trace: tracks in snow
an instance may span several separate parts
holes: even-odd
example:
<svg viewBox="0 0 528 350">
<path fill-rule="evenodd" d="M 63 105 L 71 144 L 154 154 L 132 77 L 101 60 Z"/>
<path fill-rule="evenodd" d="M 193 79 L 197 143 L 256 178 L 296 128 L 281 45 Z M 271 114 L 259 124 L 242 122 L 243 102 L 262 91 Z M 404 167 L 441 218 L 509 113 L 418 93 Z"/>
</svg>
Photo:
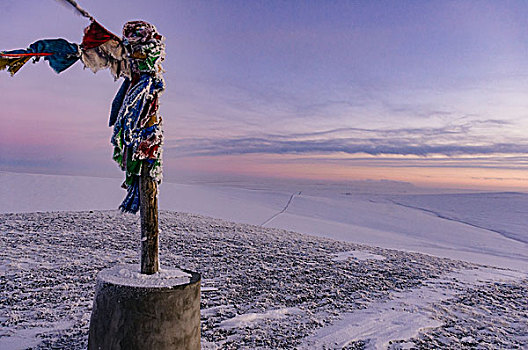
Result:
<svg viewBox="0 0 528 350">
<path fill-rule="evenodd" d="M 514 241 L 526 244 L 528 242 L 525 242 L 502 231 L 469 222 L 444 215 L 431 209 L 423 208 L 419 206 L 415 206 L 398 202 L 392 199 L 389 199 L 393 204 L 404 207 L 421 211 L 432 214 L 436 216 L 441 219 L 456 222 L 467 225 L 477 228 L 485 230 L 498 234 L 503 237 Z"/>
<path fill-rule="evenodd" d="M 293 193 L 290 197 L 284 208 L 279 212 L 275 214 L 261 224 L 260 225 L 260 226 L 264 226 L 269 223 L 278 216 L 286 211 L 292 202 L 295 196 L 301 195 L 302 193 L 302 191 L 297 192 L 299 193 Z"/>
</svg>

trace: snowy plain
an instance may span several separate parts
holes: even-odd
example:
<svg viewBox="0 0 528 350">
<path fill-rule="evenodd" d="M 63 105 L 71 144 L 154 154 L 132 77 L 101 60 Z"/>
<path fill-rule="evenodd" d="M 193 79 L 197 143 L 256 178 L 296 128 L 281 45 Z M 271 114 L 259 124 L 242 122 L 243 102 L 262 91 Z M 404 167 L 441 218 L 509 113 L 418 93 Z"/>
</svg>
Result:
<svg viewBox="0 0 528 350">
<path fill-rule="evenodd" d="M 406 183 L 361 181 L 344 184 L 274 181 L 253 183 L 242 181 L 192 184 L 163 183 L 160 189 L 160 210 L 193 213 L 230 221 L 283 229 L 351 242 L 422 253 L 479 263 L 513 268 L 528 272 L 528 193 L 512 192 L 474 192 L 452 191 L 418 188 Z M 120 204 L 125 192 L 120 187 L 121 180 L 117 179 L 74 176 L 23 174 L 0 172 L 0 213 L 20 212 L 101 210 L 113 210 Z"/>
<path fill-rule="evenodd" d="M 358 181 L 345 184 L 264 181 L 256 183 L 230 182 L 178 184 L 165 182 L 161 187 L 160 199 L 162 239 L 162 263 L 195 269 L 203 273 L 202 332 L 204 348 L 377 348 L 522 348 L 528 346 L 528 193 L 451 191 L 418 188 L 406 183 Z M 92 285 L 97 271 L 116 263 L 137 263 L 138 217 L 120 214 L 114 210 L 124 195 L 119 179 L 0 172 L 0 200 L 2 248 L 0 275 L 2 284 L 0 349 L 61 347 L 83 348 L 93 295 Z M 61 262 L 55 251 L 74 247 L 75 257 Z M 60 300 L 42 299 L 41 294 L 51 293 L 53 285 L 61 286 Z M 56 308 L 61 302 L 66 309 Z"/>
</svg>

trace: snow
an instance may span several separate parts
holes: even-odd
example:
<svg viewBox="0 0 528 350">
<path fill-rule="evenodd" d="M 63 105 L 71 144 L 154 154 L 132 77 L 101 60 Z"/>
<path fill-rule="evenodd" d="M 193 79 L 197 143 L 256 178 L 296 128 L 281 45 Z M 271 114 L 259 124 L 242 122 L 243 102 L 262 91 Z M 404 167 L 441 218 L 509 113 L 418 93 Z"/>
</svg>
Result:
<svg viewBox="0 0 528 350">
<path fill-rule="evenodd" d="M 0 332 L 0 348 L 4 350 L 17 349 L 30 349 L 38 346 L 40 342 L 39 335 L 48 332 L 66 330 L 74 325 L 70 322 L 59 322 L 55 323 L 49 323 L 42 327 L 35 326 L 27 329 L 22 329 L 15 332 L 9 329 Z"/>
<path fill-rule="evenodd" d="M 528 343 L 526 306 L 528 302 L 528 193 L 486 193 L 422 189 L 403 183 L 366 181 L 343 184 L 292 182 L 229 182 L 190 184 L 162 184 L 160 196 L 160 260 L 163 267 L 159 274 L 148 276 L 138 274 L 139 216 L 123 215 L 115 210 L 124 196 L 118 179 L 8 173 L 0 173 L 0 238 L 0 349 L 85 348 L 96 276 L 102 270 L 112 266 L 109 278 L 136 285 L 164 286 L 189 279 L 181 269 L 199 271 L 202 275 L 202 344 L 205 349 L 334 348 L 401 349 L 416 348 L 527 348 Z"/>
<path fill-rule="evenodd" d="M 117 204 L 123 199 L 123 191 L 120 187 L 121 181 L 116 179 L 88 177 L 14 173 L 0 172 L 0 212 L 39 212 L 69 210 L 115 209 Z"/>
<path fill-rule="evenodd" d="M 60 211 L 109 210 L 116 209 L 123 199 L 126 193 L 121 187 L 122 180 L 109 178 L 98 178 L 77 176 L 31 174 L 0 172 L 0 212 L 7 213 Z M 205 185 L 197 185 L 162 183 L 160 191 L 159 205 L 162 209 L 195 213 L 245 223 L 261 223 L 282 208 L 290 195 L 286 192 L 250 190 L 233 188 L 213 187 Z"/>
<path fill-rule="evenodd" d="M 315 334 L 305 339 L 302 348 L 308 349 L 333 348 L 343 348 L 352 343 L 367 339 L 366 349 L 387 349 L 390 345 L 390 341 L 398 339 L 408 339 L 416 337 L 426 329 L 440 327 L 443 323 L 434 318 L 435 312 L 430 305 L 453 298 L 464 286 L 471 285 L 477 287 L 488 282 L 516 280 L 527 276 L 520 273 L 510 271 L 500 272 L 487 268 L 463 270 L 448 274 L 442 279 L 435 279 L 424 282 L 425 286 L 409 291 L 393 293 L 390 300 L 374 303 L 366 309 L 344 314 L 341 320 L 328 327 L 322 328 Z M 469 337 L 460 338 L 461 343 L 469 342 Z"/>
<path fill-rule="evenodd" d="M 199 214 L 231 221 L 284 229 L 357 243 L 427 254 L 528 271 L 528 213 L 528 193 L 447 193 L 438 190 L 420 189 L 408 184 L 386 181 L 377 182 L 367 181 L 347 184 L 288 182 L 262 182 L 256 183 L 232 182 L 220 183 L 183 184 L 165 183 L 160 187 L 160 209 Z M 0 172 L 0 198 L 9 198 L 0 202 L 0 212 L 26 212 L 68 210 L 99 210 L 117 208 L 125 193 L 119 186 L 121 180 L 113 179 L 50 175 L 23 174 Z"/>
<path fill-rule="evenodd" d="M 391 195 L 383 196 L 348 195 L 344 196 L 323 197 L 307 195 L 303 194 L 297 197 L 290 206 L 289 210 L 275 219 L 268 227 L 275 227 L 337 239 L 395 249 L 418 252 L 456 259 L 460 259 L 483 264 L 492 263 L 498 266 L 528 270 L 528 245 L 522 241 L 512 239 L 492 230 L 473 226 L 459 221 L 447 220 L 431 213 L 421 210 L 402 206 L 394 203 Z M 494 197 L 490 196 L 488 205 L 499 211 L 509 212 L 513 210 L 523 210 L 528 203 L 528 195 L 518 194 L 524 201 L 512 202 L 516 207 L 499 205 L 493 202 Z M 528 237 L 528 231 L 519 227 L 515 232 L 516 236 Z M 430 195 L 429 200 L 434 203 L 436 196 Z M 482 201 L 487 201 L 486 196 L 482 195 Z M 458 195 L 452 195 L 455 201 Z"/>
<path fill-rule="evenodd" d="M 239 328 L 246 327 L 251 325 L 254 326 L 256 324 L 265 320 L 278 319 L 284 318 L 288 315 L 293 315 L 302 313 L 301 309 L 295 308 L 288 308 L 276 309 L 270 310 L 264 313 L 247 313 L 240 315 L 234 317 L 220 322 L 220 328 L 228 329 L 235 328 Z"/>
<path fill-rule="evenodd" d="M 348 252 L 343 252 L 337 253 L 335 258 L 332 259 L 335 261 L 344 261 L 348 259 L 348 258 L 352 258 L 360 260 L 367 260 L 371 259 L 378 260 L 383 260 L 386 258 L 383 256 L 363 251 L 346 251 Z"/>
<path fill-rule="evenodd" d="M 98 278 L 101 281 L 118 285 L 134 287 L 157 288 L 170 288 L 181 285 L 188 284 L 192 276 L 180 269 L 161 269 L 156 273 L 151 275 L 141 274 L 139 265 L 129 264 L 119 264 L 104 270 L 99 273 Z"/>
</svg>

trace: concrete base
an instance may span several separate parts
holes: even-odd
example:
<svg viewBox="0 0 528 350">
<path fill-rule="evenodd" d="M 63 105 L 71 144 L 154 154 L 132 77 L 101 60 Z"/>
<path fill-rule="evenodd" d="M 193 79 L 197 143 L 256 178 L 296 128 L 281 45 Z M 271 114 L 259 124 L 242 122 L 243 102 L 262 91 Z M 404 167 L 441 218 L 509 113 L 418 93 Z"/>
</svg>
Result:
<svg viewBox="0 0 528 350">
<path fill-rule="evenodd" d="M 117 349 L 137 350 L 154 349 L 160 350 L 167 349 L 200 350 L 200 275 L 194 272 L 177 270 L 162 271 L 154 275 L 143 275 L 139 273 L 139 266 L 133 265 L 120 265 L 113 268 L 101 271 L 98 276 L 96 288 L 96 292 L 90 324 L 88 349 Z"/>
</svg>

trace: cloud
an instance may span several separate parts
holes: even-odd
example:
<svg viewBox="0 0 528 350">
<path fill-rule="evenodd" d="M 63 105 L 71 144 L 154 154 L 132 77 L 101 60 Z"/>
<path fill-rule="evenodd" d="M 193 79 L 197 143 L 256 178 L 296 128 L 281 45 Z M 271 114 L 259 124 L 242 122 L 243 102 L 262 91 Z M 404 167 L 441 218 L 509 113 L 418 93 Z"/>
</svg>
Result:
<svg viewBox="0 0 528 350">
<path fill-rule="evenodd" d="M 177 147 L 178 150 L 186 152 L 190 155 L 215 155 L 260 153 L 275 154 L 316 153 L 329 153 L 340 152 L 350 154 L 358 154 L 363 153 L 373 155 L 389 154 L 394 155 L 409 155 L 426 156 L 436 154 L 441 154 L 449 156 L 458 155 L 494 154 L 498 153 L 517 154 L 528 153 L 528 145 L 508 144 L 498 144 L 467 146 L 453 145 L 439 145 L 413 144 L 402 142 L 389 142 L 375 139 L 367 140 L 348 139 L 330 140 L 318 140 L 298 141 L 294 140 L 282 141 L 263 138 L 242 138 L 240 139 L 215 140 L 203 145 L 190 144 L 186 146 Z"/>
<path fill-rule="evenodd" d="M 441 156 L 429 157 L 407 156 L 396 157 L 384 156 L 368 157 L 356 156 L 348 158 L 328 155 L 330 156 L 319 156 L 315 157 L 309 156 L 302 156 L 284 159 L 277 159 L 272 162 L 277 163 L 323 164 L 335 165 L 335 164 L 372 167 L 393 168 L 465 168 L 523 170 L 528 170 L 528 157 L 479 155 L 474 157 L 468 156 L 457 157 L 455 156 Z"/>
<path fill-rule="evenodd" d="M 486 120 L 435 128 L 364 129 L 360 128 L 340 128 L 307 133 L 275 134 L 265 134 L 254 136 L 226 138 L 191 138 L 180 140 L 175 143 L 169 141 L 167 149 L 177 151 L 180 155 L 191 156 L 209 156 L 247 154 L 330 154 L 335 153 L 381 155 L 420 156 L 442 155 L 451 157 L 467 155 L 522 154 L 528 153 L 528 143 L 523 140 L 513 140 L 498 142 L 480 133 L 479 128 L 483 125 L 502 126 L 508 123 L 500 120 Z"/>
<path fill-rule="evenodd" d="M 480 180 L 487 180 L 506 181 L 512 181 L 510 180 L 519 181 L 528 181 L 528 178 L 509 177 L 471 177 L 471 179 Z"/>
</svg>

